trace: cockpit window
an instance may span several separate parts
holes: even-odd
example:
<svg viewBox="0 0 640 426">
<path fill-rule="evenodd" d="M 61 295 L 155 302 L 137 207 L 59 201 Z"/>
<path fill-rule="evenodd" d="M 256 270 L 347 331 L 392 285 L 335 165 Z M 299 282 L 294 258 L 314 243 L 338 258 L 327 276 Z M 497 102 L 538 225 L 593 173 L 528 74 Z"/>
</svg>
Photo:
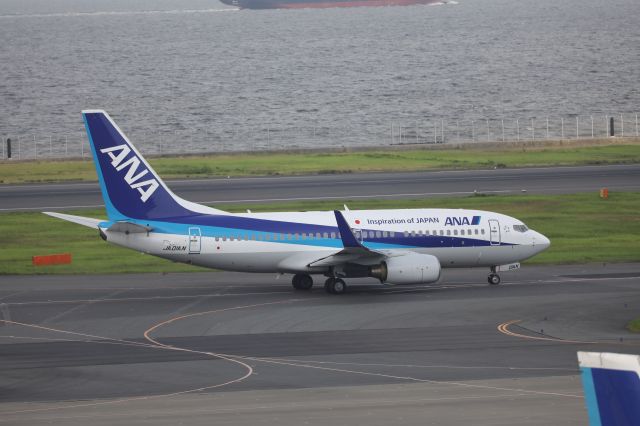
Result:
<svg viewBox="0 0 640 426">
<path fill-rule="evenodd" d="M 513 225 L 513 229 L 518 232 L 523 233 L 527 231 L 528 229 L 528 227 L 526 225 L 522 224 L 520 225 Z"/>
</svg>

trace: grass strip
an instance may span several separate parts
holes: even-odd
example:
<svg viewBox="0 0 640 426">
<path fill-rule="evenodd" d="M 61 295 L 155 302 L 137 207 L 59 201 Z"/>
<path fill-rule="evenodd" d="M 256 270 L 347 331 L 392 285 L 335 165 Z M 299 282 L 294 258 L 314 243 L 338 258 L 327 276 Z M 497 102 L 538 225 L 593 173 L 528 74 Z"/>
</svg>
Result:
<svg viewBox="0 0 640 426">
<path fill-rule="evenodd" d="M 629 331 L 636 333 L 640 333 L 640 317 L 638 317 L 628 322 L 628 323 L 626 327 Z"/>
<path fill-rule="evenodd" d="M 530 227 L 548 236 L 552 242 L 551 248 L 525 263 L 534 264 L 555 264 L 601 262 L 631 262 L 640 261 L 637 238 L 640 233 L 640 193 L 611 193 L 609 199 L 603 200 L 593 193 L 566 195 L 525 195 L 473 196 L 462 198 L 439 198 L 404 200 L 374 200 L 293 202 L 275 204 L 215 206 L 225 210 L 238 212 L 249 208 L 253 211 L 303 211 L 341 209 L 344 202 L 352 209 L 457 208 L 479 209 L 503 213 L 521 219 Z M 202 268 L 174 263 L 108 244 L 100 239 L 97 231 L 52 218 L 36 212 L 0 213 L 0 274 L 89 274 L 202 271 Z M 36 267 L 31 265 L 31 256 L 71 252 L 74 260 L 71 265 Z M 104 217 L 104 210 L 77 210 L 68 213 L 97 218 Z"/>
<path fill-rule="evenodd" d="M 492 150 L 431 149 L 398 151 L 370 151 L 335 153 L 304 153 L 212 155 L 193 157 L 177 157 L 153 158 L 149 160 L 154 169 L 165 179 L 206 178 L 210 177 L 320 174 L 334 174 L 364 172 L 416 171 L 440 169 L 472 169 L 541 166 L 558 166 L 640 163 L 640 144 L 627 144 L 568 148 L 562 146 Z M 87 159 L 81 160 L 19 162 L 14 163 L 6 161 L 0 165 L 0 184 L 72 181 L 95 181 L 96 177 L 93 162 Z"/>
</svg>

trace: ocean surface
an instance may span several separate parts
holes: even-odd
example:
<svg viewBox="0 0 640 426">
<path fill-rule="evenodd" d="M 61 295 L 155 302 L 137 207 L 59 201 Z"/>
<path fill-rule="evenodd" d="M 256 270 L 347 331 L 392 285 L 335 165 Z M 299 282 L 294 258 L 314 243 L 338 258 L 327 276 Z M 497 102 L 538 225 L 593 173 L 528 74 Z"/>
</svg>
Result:
<svg viewBox="0 0 640 426">
<path fill-rule="evenodd" d="M 462 0 L 444 5 L 366 8 L 251 11 L 232 9 L 215 0 L 1 0 L 0 9 L 0 137 L 12 139 L 14 157 L 28 158 L 88 154 L 80 110 L 99 108 L 107 110 L 144 153 L 183 153 L 351 146 L 554 137 L 604 136 L 609 116 L 615 116 L 617 133 L 621 124 L 628 135 L 638 131 L 636 115 L 640 110 L 640 0 Z"/>
</svg>

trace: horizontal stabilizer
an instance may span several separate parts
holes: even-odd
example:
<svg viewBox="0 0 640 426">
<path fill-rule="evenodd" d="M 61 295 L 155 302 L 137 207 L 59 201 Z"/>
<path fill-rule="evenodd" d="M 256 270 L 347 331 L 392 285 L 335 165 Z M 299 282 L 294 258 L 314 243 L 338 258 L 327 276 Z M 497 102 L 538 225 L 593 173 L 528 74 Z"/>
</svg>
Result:
<svg viewBox="0 0 640 426">
<path fill-rule="evenodd" d="M 43 214 L 77 224 L 91 228 L 96 229 L 98 228 L 100 223 L 105 220 L 84 217 L 66 214 L 53 212 L 43 212 Z"/>
<path fill-rule="evenodd" d="M 112 232 L 135 233 L 147 233 L 153 229 L 149 226 L 145 226 L 130 222 L 124 221 L 119 221 L 110 226 L 107 230 Z"/>
</svg>

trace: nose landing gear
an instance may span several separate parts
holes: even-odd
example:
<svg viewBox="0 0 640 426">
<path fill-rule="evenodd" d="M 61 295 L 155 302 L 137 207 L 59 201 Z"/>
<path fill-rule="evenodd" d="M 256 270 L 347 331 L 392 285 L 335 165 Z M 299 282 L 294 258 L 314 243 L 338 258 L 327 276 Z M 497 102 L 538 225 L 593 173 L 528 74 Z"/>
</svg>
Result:
<svg viewBox="0 0 640 426">
<path fill-rule="evenodd" d="M 499 285 L 501 281 L 500 277 L 496 272 L 496 267 L 494 266 L 495 267 L 491 267 L 491 273 L 489 274 L 487 279 L 489 284 L 494 285 Z"/>
<path fill-rule="evenodd" d="M 496 285 L 500 284 L 501 280 L 499 275 L 493 273 L 488 276 L 488 283 L 492 285 Z"/>
</svg>

